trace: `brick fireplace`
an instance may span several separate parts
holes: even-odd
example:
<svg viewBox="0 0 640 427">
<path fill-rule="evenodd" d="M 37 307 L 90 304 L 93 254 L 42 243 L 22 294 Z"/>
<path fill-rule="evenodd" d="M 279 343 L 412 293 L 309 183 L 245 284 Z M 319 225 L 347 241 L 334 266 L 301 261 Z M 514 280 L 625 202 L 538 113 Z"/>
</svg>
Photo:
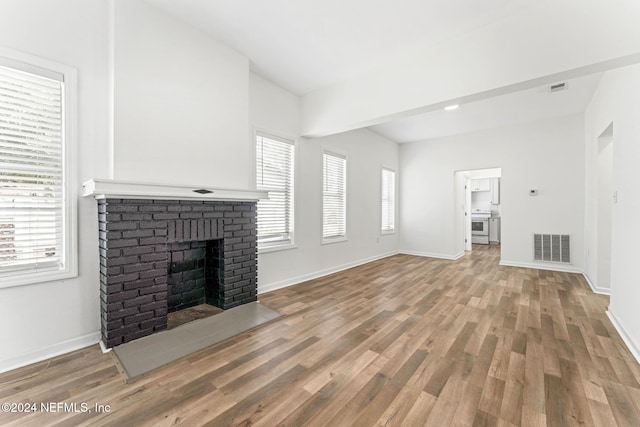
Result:
<svg viewBox="0 0 640 427">
<path fill-rule="evenodd" d="M 94 195 L 98 200 L 101 319 L 102 340 L 106 347 L 112 347 L 166 329 L 168 312 L 205 302 L 223 309 L 227 309 L 257 300 L 257 269 L 256 200 L 207 200 L 213 196 L 193 196 L 193 190 L 180 187 L 181 199 L 172 186 L 168 193 L 157 198 L 135 198 L 125 192 L 127 198 L 109 194 L 100 182 L 85 183 L 85 195 Z M 256 199 L 263 194 L 255 192 L 248 194 Z M 230 197 L 226 192 L 221 197 Z M 124 191 L 110 191 L 117 194 Z"/>
</svg>

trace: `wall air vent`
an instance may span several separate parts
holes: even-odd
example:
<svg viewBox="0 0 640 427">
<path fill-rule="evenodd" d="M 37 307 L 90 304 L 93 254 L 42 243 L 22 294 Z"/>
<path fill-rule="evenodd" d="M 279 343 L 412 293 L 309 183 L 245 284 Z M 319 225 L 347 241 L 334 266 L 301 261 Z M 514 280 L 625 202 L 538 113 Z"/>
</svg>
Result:
<svg viewBox="0 0 640 427">
<path fill-rule="evenodd" d="M 552 93 L 561 91 L 569 89 L 568 88 L 568 83 L 564 82 L 560 83 L 554 84 L 549 87 L 549 91 Z"/>
<path fill-rule="evenodd" d="M 558 263 L 570 263 L 570 235 L 548 234 L 533 234 L 533 240 L 534 260 L 537 261 L 553 262 Z"/>
</svg>

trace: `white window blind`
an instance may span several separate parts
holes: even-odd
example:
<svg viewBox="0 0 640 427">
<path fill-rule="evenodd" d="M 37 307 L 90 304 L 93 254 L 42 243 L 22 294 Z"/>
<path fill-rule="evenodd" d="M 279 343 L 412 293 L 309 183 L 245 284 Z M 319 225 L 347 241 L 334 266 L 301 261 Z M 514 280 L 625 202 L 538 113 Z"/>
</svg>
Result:
<svg viewBox="0 0 640 427">
<path fill-rule="evenodd" d="M 346 157 L 335 153 L 323 152 L 323 239 L 330 239 L 342 238 L 346 236 Z"/>
<path fill-rule="evenodd" d="M 0 65 L 0 274 L 53 268 L 60 269 L 65 262 L 64 247 L 64 190 L 63 181 L 64 101 L 63 97 L 64 89 L 63 76 L 50 72 L 39 74 Z"/>
<path fill-rule="evenodd" d="M 391 232 L 395 230 L 395 171 L 386 168 L 382 168 L 381 187 L 381 232 Z"/>
<path fill-rule="evenodd" d="M 258 201 L 257 224 L 258 246 L 262 248 L 293 243 L 293 215 L 294 175 L 294 141 L 257 132 L 256 139 L 256 167 L 257 189 L 268 192 L 269 199 Z"/>
</svg>

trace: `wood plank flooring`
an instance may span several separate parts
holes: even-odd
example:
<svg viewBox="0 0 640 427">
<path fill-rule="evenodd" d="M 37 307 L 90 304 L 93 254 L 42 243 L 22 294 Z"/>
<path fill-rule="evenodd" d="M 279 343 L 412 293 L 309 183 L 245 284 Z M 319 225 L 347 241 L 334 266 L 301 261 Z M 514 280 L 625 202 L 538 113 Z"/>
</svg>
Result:
<svg viewBox="0 0 640 427">
<path fill-rule="evenodd" d="M 0 375 L 0 402 L 37 403 L 38 412 L 16 414 L 0 413 L 0 425 L 31 426 L 74 425 L 297 426 L 640 426 L 640 369 L 604 313 L 609 299 L 592 293 L 581 275 L 498 266 L 499 250 L 494 246 L 479 246 L 457 262 L 399 255 L 260 296 L 261 303 L 283 314 L 281 318 L 168 365 L 130 384 L 124 384 L 110 355 L 93 346 L 51 360 Z M 55 413 L 40 411 L 41 402 L 65 402 L 77 405 Z M 95 411 L 95 404 L 110 405 L 110 412 Z M 91 411 L 82 412 L 84 402 Z"/>
</svg>

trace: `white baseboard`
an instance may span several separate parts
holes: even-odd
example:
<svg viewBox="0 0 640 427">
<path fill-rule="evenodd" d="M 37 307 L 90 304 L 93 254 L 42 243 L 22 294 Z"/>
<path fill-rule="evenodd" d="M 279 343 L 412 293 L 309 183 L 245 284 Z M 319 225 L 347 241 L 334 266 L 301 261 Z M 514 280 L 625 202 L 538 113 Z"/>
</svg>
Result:
<svg viewBox="0 0 640 427">
<path fill-rule="evenodd" d="M 387 253 L 356 261 L 325 269 L 311 273 L 278 282 L 263 285 L 259 285 L 258 294 L 260 294 L 280 289 L 300 283 L 322 277 L 374 261 L 398 254 L 398 251 L 393 251 Z"/>
<path fill-rule="evenodd" d="M 101 336 L 100 332 L 95 332 L 90 334 L 52 345 L 48 347 L 32 352 L 2 360 L 0 360 L 0 373 L 5 372 L 45 360 L 82 348 L 99 343 Z"/>
<path fill-rule="evenodd" d="M 581 269 L 569 266 L 551 264 L 541 263 L 528 263 L 507 261 L 501 260 L 499 265 L 504 266 L 527 268 L 553 271 L 582 274 L 583 272 Z"/>
<path fill-rule="evenodd" d="M 610 295 L 610 289 L 608 288 L 596 287 L 589 278 L 587 274 L 583 272 L 583 276 L 590 287 L 594 293 L 599 294 L 606 295 Z"/>
<path fill-rule="evenodd" d="M 640 363 L 640 345 L 629 335 L 624 327 L 617 317 L 609 310 L 607 310 L 606 313 L 615 328 L 619 334 L 629 350 L 632 354 L 638 363 Z"/>
<path fill-rule="evenodd" d="M 402 254 L 417 256 L 433 258 L 451 260 L 455 260 L 459 259 L 465 255 L 465 252 L 463 251 L 455 255 L 449 255 L 433 253 L 405 250 L 400 250 L 399 253 Z"/>
<path fill-rule="evenodd" d="M 102 353 L 104 354 L 108 353 L 112 351 L 112 348 L 107 347 L 103 340 L 101 338 L 99 342 L 99 343 Z"/>
</svg>

